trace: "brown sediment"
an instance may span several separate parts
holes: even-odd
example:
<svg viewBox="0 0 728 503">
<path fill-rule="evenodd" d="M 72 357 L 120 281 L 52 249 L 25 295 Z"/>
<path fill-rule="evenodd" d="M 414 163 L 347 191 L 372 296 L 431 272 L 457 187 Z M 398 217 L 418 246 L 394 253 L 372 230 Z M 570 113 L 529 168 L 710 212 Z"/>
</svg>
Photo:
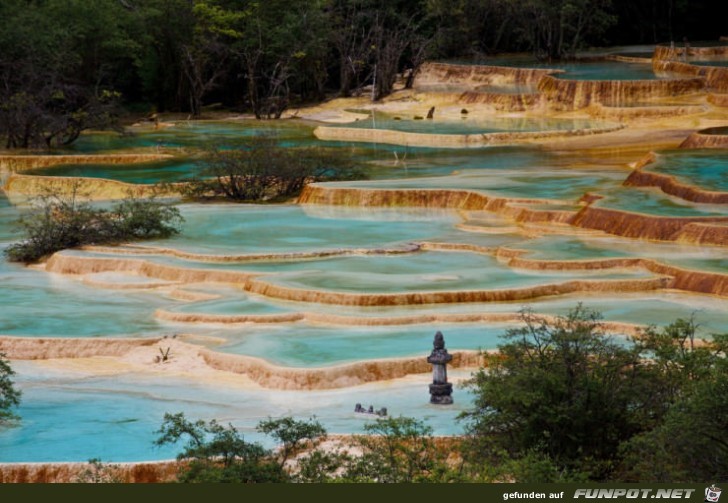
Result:
<svg viewBox="0 0 728 503">
<path fill-rule="evenodd" d="M 94 338 L 48 338 L 10 337 L 0 336 L 0 353 L 4 353 L 8 359 L 29 360 L 38 360 L 62 358 L 82 358 L 98 356 L 121 356 L 136 348 L 151 346 L 157 343 L 159 339 L 118 339 L 110 338 L 106 339 Z"/>
<path fill-rule="evenodd" d="M 670 217 L 654 216 L 605 208 L 599 208 L 592 205 L 580 210 L 569 223 L 574 226 L 602 231 L 615 235 L 632 238 L 665 241 L 678 241 L 687 242 L 687 237 L 682 233 L 689 225 L 700 224 L 710 229 L 699 236 L 694 236 L 697 240 L 692 244 L 706 244 L 724 246 L 728 245 L 728 217 Z"/>
<path fill-rule="evenodd" d="M 290 313 L 290 321 L 305 321 L 316 324 L 343 326 L 398 326 L 443 323 L 451 324 L 468 323 L 517 323 L 522 322 L 522 316 L 518 313 L 426 313 L 411 315 L 389 316 L 346 316 L 315 312 Z M 250 316 L 242 315 L 221 315 L 202 313 L 181 313 L 162 310 L 157 310 L 154 316 L 163 320 L 184 323 L 229 324 L 262 323 L 289 322 L 284 318 L 280 318 L 284 321 L 273 321 L 277 315 L 261 315 L 258 321 Z M 630 335 L 635 335 L 639 333 L 640 326 L 634 324 L 615 322 L 603 322 L 606 331 Z M 543 319 L 554 320 L 554 316 L 540 315 Z"/>
<path fill-rule="evenodd" d="M 631 173 L 624 183 L 625 186 L 649 187 L 657 187 L 664 192 L 670 195 L 693 202 L 711 204 L 728 204 L 728 192 L 708 191 L 692 185 L 678 181 L 674 176 L 656 173 L 642 169 L 637 169 Z"/>
<path fill-rule="evenodd" d="M 218 294 L 211 294 L 199 292 L 194 292 L 186 290 L 180 289 L 174 289 L 167 292 L 167 296 L 173 299 L 185 301 L 196 302 L 219 299 L 222 296 Z"/>
<path fill-rule="evenodd" d="M 624 257 L 620 258 L 575 260 L 566 261 L 529 259 L 518 256 L 514 256 L 507 264 L 512 267 L 543 271 L 562 271 L 639 268 L 672 279 L 666 284 L 666 288 L 696 293 L 724 296 L 728 295 L 728 275 L 681 268 L 660 262 L 652 259 Z"/>
<path fill-rule="evenodd" d="M 633 169 L 638 170 L 644 167 L 657 161 L 657 155 L 653 150 L 634 163 L 630 165 Z"/>
<path fill-rule="evenodd" d="M 705 80 L 701 78 L 666 80 L 635 80 L 615 81 L 607 80 L 596 81 L 562 79 L 547 75 L 542 78 L 538 85 L 538 89 L 544 96 L 550 107 L 556 110 L 574 110 L 584 108 L 594 104 L 599 104 L 607 106 L 624 106 L 638 103 L 654 98 L 693 94 L 703 91 L 705 84 Z"/>
<path fill-rule="evenodd" d="M 708 47 L 690 46 L 686 54 L 694 60 L 709 61 L 712 59 L 728 57 L 728 46 L 712 46 Z M 652 60 L 676 60 L 685 56 L 685 47 L 678 44 L 673 47 L 662 45 L 657 45 L 653 54 Z"/>
<path fill-rule="evenodd" d="M 302 313 L 288 313 L 236 315 L 223 315 L 200 313 L 171 312 L 162 309 L 155 310 L 155 317 L 160 320 L 185 323 L 214 323 L 237 324 L 247 323 L 262 324 L 267 324 L 290 323 L 306 320 L 306 315 Z"/>
<path fill-rule="evenodd" d="M 563 224 L 584 229 L 596 230 L 619 236 L 641 239 L 688 242 L 692 238 L 691 244 L 728 245 L 728 217 L 663 217 L 597 207 L 590 205 L 578 211 L 552 210 L 534 210 L 521 205 L 543 203 L 538 200 L 499 198 L 465 190 L 389 189 L 362 189 L 314 185 L 307 186 L 298 203 L 355 206 L 413 207 L 446 208 L 464 210 L 484 210 L 505 215 L 520 223 L 550 223 Z"/>
<path fill-rule="evenodd" d="M 40 176 L 13 174 L 7 179 L 3 188 L 10 197 L 17 196 L 30 197 L 50 193 L 62 195 L 70 195 L 75 193 L 79 198 L 97 200 L 126 198 L 131 195 L 138 197 L 160 196 L 164 197 L 180 195 L 173 187 L 169 190 L 163 190 L 154 185 L 124 183 L 119 181 L 99 178 Z"/>
<path fill-rule="evenodd" d="M 18 172 L 30 169 L 51 167 L 60 165 L 77 164 L 129 164 L 144 163 L 165 160 L 173 158 L 173 155 L 157 153 L 159 154 L 108 154 L 86 155 L 0 155 L 0 169 L 4 169 L 9 171 Z"/>
<path fill-rule="evenodd" d="M 105 281 L 90 277 L 83 277 L 82 282 L 87 285 L 98 288 L 113 289 L 122 289 L 126 290 L 137 289 L 156 289 L 170 286 L 175 283 L 166 281 L 164 282 L 150 282 L 146 281 L 134 282 L 125 282 Z"/>
<path fill-rule="evenodd" d="M 93 472 L 94 467 L 87 463 L 52 463 L 0 463 L 0 483 L 67 483 L 88 482 L 88 473 Z M 118 463 L 104 464 L 105 473 L 120 483 L 167 483 L 176 481 L 178 472 L 183 465 L 183 462 L 175 461 L 156 461 L 152 462 Z"/>
<path fill-rule="evenodd" d="M 422 374 L 431 372 L 432 367 L 424 357 L 382 359 L 320 368 L 293 368 L 276 366 L 258 358 L 214 352 L 202 348 L 199 353 L 207 365 L 217 370 L 239 374 L 244 374 L 253 381 L 266 388 L 296 390 L 330 389 L 350 387 L 373 382 L 391 380 L 414 374 Z M 476 351 L 456 351 L 451 353 L 454 357 L 450 363 L 452 368 L 479 368 L 485 363 L 481 353 Z"/>
<path fill-rule="evenodd" d="M 524 223 L 567 223 L 576 213 L 575 211 L 555 210 L 535 210 L 525 206 L 531 204 L 563 204 L 563 201 L 521 198 L 507 198 L 486 195 L 482 193 L 467 190 L 449 189 L 368 189 L 325 186 L 312 184 L 306 187 L 299 198 L 299 204 L 314 204 L 370 207 L 412 207 L 435 208 L 471 211 L 487 211 L 506 216 L 517 222 Z"/>
<path fill-rule="evenodd" d="M 688 136 L 680 145 L 679 148 L 690 149 L 711 148 L 728 149 L 728 127 L 719 127 L 715 128 L 709 128 L 697 131 Z"/>
<path fill-rule="evenodd" d="M 692 65 L 686 62 L 667 60 L 653 60 L 653 70 L 657 76 L 663 76 L 678 75 L 704 79 L 707 89 L 722 92 L 728 91 L 728 68 L 724 67 L 712 66 Z"/>
<path fill-rule="evenodd" d="M 250 280 L 247 290 L 266 297 L 289 301 L 365 307 L 372 306 L 399 306 L 470 303 L 508 302 L 563 295 L 579 292 L 628 292 L 664 289 L 670 278 L 647 278 L 624 280 L 572 280 L 554 284 L 545 284 L 520 288 L 493 290 L 472 290 L 389 293 L 355 293 L 334 291 L 308 290 L 280 285 L 257 280 Z"/>
<path fill-rule="evenodd" d="M 266 297 L 289 301 L 352 306 L 377 306 L 418 305 L 452 303 L 473 303 L 518 301 L 548 296 L 562 295 L 577 292 L 592 292 L 645 291 L 665 288 L 666 278 L 654 278 L 622 280 L 572 280 L 554 284 L 545 284 L 527 287 L 496 290 L 466 290 L 387 293 L 359 293 L 306 289 L 276 284 L 257 278 L 252 274 L 235 271 L 216 271 L 189 269 L 158 264 L 136 259 L 111 259 L 92 257 L 70 256 L 59 253 L 52 256 L 45 265 L 48 272 L 79 275 L 110 271 L 125 271 L 160 279 L 193 283 L 212 282 L 234 284 L 246 291 Z"/>
<path fill-rule="evenodd" d="M 596 102 L 588 107 L 587 112 L 592 116 L 598 118 L 609 119 L 621 121 L 630 120 L 659 118 L 664 117 L 672 117 L 678 115 L 689 115 L 702 113 L 706 111 L 706 107 L 698 105 L 670 106 L 645 106 L 625 107 L 605 106 Z"/>
<path fill-rule="evenodd" d="M 474 91 L 465 91 L 457 98 L 457 102 L 463 104 L 483 104 L 491 106 L 494 110 L 503 111 L 517 112 L 529 110 L 536 108 L 540 103 L 538 94 L 532 93 L 521 93 L 511 94 L 490 92 Z"/>
<path fill-rule="evenodd" d="M 130 259 L 76 256 L 60 253 L 56 253 L 47 260 L 45 267 L 48 272 L 73 275 L 85 275 L 103 272 L 125 272 L 168 281 L 177 281 L 187 283 L 201 283 L 206 282 L 245 285 L 255 274 L 237 271 L 230 271 L 207 269 L 195 269 L 178 267 L 155 263 L 139 259 Z"/>
<path fill-rule="evenodd" d="M 332 141 L 348 141 L 378 143 L 401 145 L 449 148 L 475 148 L 496 145 L 506 145 L 537 142 L 543 140 L 558 139 L 607 133 L 624 129 L 624 124 L 609 126 L 568 130 L 525 131 L 485 133 L 479 134 L 439 134 L 417 133 L 383 129 L 376 129 L 333 127 L 319 126 L 314 130 L 314 134 L 318 139 Z"/>
<path fill-rule="evenodd" d="M 728 107 L 728 94 L 709 93 L 707 97 L 707 101 L 712 104 L 719 107 Z"/>
<path fill-rule="evenodd" d="M 555 73 L 561 73 L 563 70 L 547 69 L 537 69 L 476 65 L 462 65 L 442 63 L 428 62 L 421 67 L 415 80 L 415 88 L 419 85 L 444 84 L 455 83 L 459 85 L 470 85 L 474 86 L 511 84 L 534 85 L 538 83 L 543 76 Z"/>
<path fill-rule="evenodd" d="M 728 226 L 720 226 L 696 222 L 685 225 L 674 237 L 676 242 L 692 244 L 715 244 L 724 246 L 728 240 Z"/>
<path fill-rule="evenodd" d="M 192 260 L 200 262 L 226 263 L 231 262 L 253 262 L 270 261 L 277 262 L 310 260 L 348 256 L 373 255 L 394 255 L 414 253 L 420 249 L 415 243 L 394 248 L 350 249 L 343 249 L 323 250 L 311 252 L 302 252 L 259 254 L 222 255 L 206 254 L 187 252 L 175 249 L 140 245 L 128 245 L 121 247 L 90 246 L 82 248 L 93 252 L 110 253 L 121 255 L 145 255 L 149 254 L 171 256 L 187 260 Z"/>
</svg>

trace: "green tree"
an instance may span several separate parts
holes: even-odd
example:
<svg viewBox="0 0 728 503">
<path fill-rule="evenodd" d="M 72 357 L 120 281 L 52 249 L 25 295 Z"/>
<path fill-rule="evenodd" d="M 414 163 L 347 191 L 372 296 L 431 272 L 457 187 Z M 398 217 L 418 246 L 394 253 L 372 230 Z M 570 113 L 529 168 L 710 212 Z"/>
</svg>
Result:
<svg viewBox="0 0 728 503">
<path fill-rule="evenodd" d="M 159 446 L 178 443 L 182 439 L 188 440 L 178 457 L 183 463 L 177 478 L 181 482 L 218 482 L 237 483 L 282 482 L 287 480 L 287 474 L 271 456 L 270 452 L 257 443 L 246 442 L 240 433 L 231 425 L 224 426 L 214 420 L 207 422 L 199 420 L 193 422 L 186 419 L 183 413 L 165 414 L 163 424 L 158 432 L 159 436 L 154 443 Z"/>
<path fill-rule="evenodd" d="M 12 409 L 20 404 L 21 392 L 17 390 L 13 381 L 12 377 L 15 373 L 8 362 L 5 358 L 5 354 L 0 353 L 0 425 L 12 420 L 18 419 L 17 415 L 13 413 Z"/>
<path fill-rule="evenodd" d="M 134 40 L 132 17 L 115 1 L 84 2 L 79 0 L 49 0 L 45 2 L 4 1 L 0 7 L 0 136 L 8 148 L 53 147 L 73 143 L 84 130 L 115 127 L 117 121 L 119 94 L 114 86 L 132 83 L 139 46 Z"/>
<path fill-rule="evenodd" d="M 662 402 L 652 396 L 658 376 L 651 366 L 643 362 L 640 346 L 617 343 L 603 333 L 598 313 L 579 305 L 567 315 L 550 322 L 526 310 L 521 313 L 525 327 L 507 331 L 496 355 L 487 355 L 487 367 L 474 375 L 468 385 L 475 394 L 474 408 L 462 415 L 470 438 L 470 456 L 474 462 L 486 462 L 494 453 L 505 452 L 515 459 L 523 457 L 529 452 L 538 453 L 553 461 L 559 469 L 588 472 L 593 479 L 602 480 L 608 477 L 619 457 L 618 447 L 622 442 L 653 426 Z"/>
<path fill-rule="evenodd" d="M 192 6 L 192 14 L 195 18 L 192 38 L 181 45 L 182 68 L 188 84 L 190 104 L 190 111 L 196 116 L 200 114 L 202 105 L 202 99 L 206 94 L 217 86 L 226 73 L 231 59 L 233 55 L 232 46 L 233 41 L 241 37 L 241 33 L 235 29 L 248 13 L 244 11 L 234 11 L 226 10 L 212 2 L 203 0 L 195 0 Z"/>
<path fill-rule="evenodd" d="M 316 419 L 301 421 L 286 417 L 276 419 L 270 418 L 259 423 L 256 430 L 269 435 L 280 444 L 276 452 L 263 448 L 260 444 L 247 442 L 232 425 L 223 426 L 214 420 L 207 422 L 200 420 L 192 422 L 186 419 L 183 413 L 173 414 L 165 414 L 155 445 L 175 444 L 184 439 L 187 441 L 178 457 L 183 463 L 178 477 L 180 482 L 233 482 L 240 483 L 306 481 L 326 481 L 340 465 L 336 456 L 316 450 L 318 443 L 326 437 L 326 431 Z M 288 466 L 288 461 L 304 447 L 309 453 L 296 461 L 295 465 L 304 466 L 303 471 Z"/>
<path fill-rule="evenodd" d="M 259 423 L 256 428 L 259 431 L 272 437 L 278 443 L 279 447 L 277 455 L 281 468 L 285 467 L 286 462 L 303 447 L 313 448 L 326 438 L 326 430 L 317 420 L 313 419 L 305 421 L 300 421 L 290 417 L 284 417 L 276 419 L 270 418 Z"/>
<path fill-rule="evenodd" d="M 654 428 L 631 439 L 622 446 L 624 459 L 619 476 L 626 481 L 683 482 L 694 480 L 725 480 L 728 476 L 728 406 L 725 402 L 728 391 L 728 334 L 715 334 L 710 341 L 698 344 L 695 339 L 696 322 L 692 318 L 679 320 L 660 330 L 652 327 L 645 332 L 642 341 L 654 365 L 664 377 L 666 410 L 663 420 Z"/>
<path fill-rule="evenodd" d="M 326 44 L 328 38 L 326 20 L 320 0 L 269 0 L 265 2 L 248 2 L 249 15 L 245 17 L 238 30 L 241 35 L 234 47 L 241 59 L 245 75 L 248 101 L 256 118 L 279 118 L 290 104 L 293 90 L 304 91 L 306 84 L 313 83 L 317 95 L 321 99 L 323 92 L 323 84 L 326 79 L 324 58 L 329 54 Z"/>
</svg>

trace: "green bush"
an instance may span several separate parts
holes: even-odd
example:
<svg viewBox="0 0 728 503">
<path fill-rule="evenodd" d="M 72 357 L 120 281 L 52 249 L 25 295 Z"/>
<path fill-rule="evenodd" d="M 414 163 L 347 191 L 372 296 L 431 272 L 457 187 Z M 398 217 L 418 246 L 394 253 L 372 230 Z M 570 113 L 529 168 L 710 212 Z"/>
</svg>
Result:
<svg viewBox="0 0 728 503">
<path fill-rule="evenodd" d="M 294 149 L 278 145 L 276 138 L 269 135 L 257 135 L 248 140 L 240 149 L 232 150 L 211 149 L 203 163 L 202 178 L 187 184 L 185 195 L 194 198 L 223 198 L 244 202 L 255 202 L 284 200 L 298 195 L 308 183 L 325 181 L 348 180 L 365 178 L 363 171 L 347 156 L 329 149 L 316 147 Z"/>
<path fill-rule="evenodd" d="M 130 241 L 168 237 L 177 233 L 183 220 L 176 207 L 150 199 L 138 199 L 130 197 L 108 209 L 93 206 L 89 203 L 78 201 L 75 194 L 65 197 L 57 195 L 42 196 L 33 210 L 18 221 L 26 235 L 25 239 L 8 247 L 4 252 L 9 260 L 15 262 L 34 263 L 60 250 L 87 245 L 115 244 Z"/>
<path fill-rule="evenodd" d="M 15 388 L 14 383 L 11 378 L 15 373 L 10 366 L 6 359 L 4 354 L 0 352 L 0 424 L 8 421 L 17 419 L 17 417 L 11 410 L 20 404 L 21 392 Z"/>
</svg>

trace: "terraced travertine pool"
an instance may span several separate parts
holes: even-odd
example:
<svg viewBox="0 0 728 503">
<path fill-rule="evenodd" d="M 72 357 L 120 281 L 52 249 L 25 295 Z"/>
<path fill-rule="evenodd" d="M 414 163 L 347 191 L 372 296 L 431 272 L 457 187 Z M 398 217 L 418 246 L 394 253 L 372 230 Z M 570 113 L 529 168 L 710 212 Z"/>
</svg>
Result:
<svg viewBox="0 0 728 503">
<path fill-rule="evenodd" d="M 649 171 L 676 177 L 682 183 L 692 185 L 705 190 L 721 192 L 728 192 L 728 151 L 717 149 L 711 150 L 689 149 L 683 150 L 660 151 L 657 162 L 644 167 Z"/>
<path fill-rule="evenodd" d="M 254 424 L 271 415 L 315 416 L 333 433 L 361 433 L 367 419 L 353 413 L 355 403 L 387 407 L 391 414 L 424 418 L 438 435 L 463 432 L 456 416 L 472 402 L 468 392 L 456 385 L 454 406 L 438 407 L 428 404 L 429 374 L 408 375 L 326 389 L 285 389 L 285 373 L 324 369 L 352 379 L 351 366 L 380 359 L 426 358 L 436 329 L 444 333 L 449 351 L 495 349 L 503 332 L 517 325 L 517 312 L 525 306 L 545 315 L 564 314 L 580 300 L 603 313 L 606 321 L 618 323 L 613 337 L 621 338 L 632 332 L 628 324 L 658 324 L 696 314 L 702 336 L 728 331 L 727 297 L 666 286 L 669 277 L 641 266 L 581 268 L 580 261 L 645 258 L 667 266 L 725 275 L 728 265 L 725 247 L 630 239 L 555 222 L 515 222 L 508 212 L 465 207 L 441 208 L 429 203 L 378 207 L 373 196 L 359 205 L 305 203 L 284 205 L 180 204 L 185 223 L 180 236 L 131 246 L 64 251 L 55 266 L 28 268 L 0 261 L 0 293 L 3 299 L 0 335 L 23 337 L 81 338 L 90 344 L 111 339 L 157 339 L 142 362 L 102 354 L 67 359 L 13 360 L 17 381 L 24 393 L 18 426 L 0 429 L 0 461 L 133 461 L 174 457 L 175 448 L 155 449 L 151 442 L 165 412 L 185 411 L 188 417 L 232 422 L 250 439 L 260 439 Z M 314 123 L 301 121 L 268 123 L 234 122 L 182 123 L 174 127 L 122 136 L 103 134 L 84 135 L 74 150 L 83 153 L 135 150 L 179 152 L 173 160 L 135 165 L 70 165 L 38 170 L 31 174 L 106 178 L 135 183 L 181 180 L 199 174 L 198 150 L 211 144 L 233 149 L 251 135 L 266 129 L 287 146 L 325 145 L 347 150 L 364 164 L 371 180 L 323 185 L 324 189 L 408 191 L 414 189 L 465 191 L 499 197 L 518 207 L 578 213 L 585 192 L 604 196 L 592 206 L 661 217 L 728 217 L 724 206 L 694 204 L 653 190 L 622 186 L 630 171 L 621 153 L 552 152 L 536 146 L 463 150 L 321 142 L 312 135 Z M 278 383 L 256 380 L 246 374 L 196 369 L 171 370 L 151 364 L 158 349 L 174 340 L 232 358 L 251 357 L 277 372 Z M 594 125 L 594 121 L 579 119 L 546 120 L 518 118 L 417 121 L 377 117 L 356 127 L 426 128 L 426 132 L 450 134 L 490 130 L 536 130 Z M 712 190 L 724 189 L 722 152 L 661 152 L 657 165 L 646 167 Z M 601 63 L 569 70 L 563 78 L 633 78 L 651 71 L 648 66 Z M 0 196 L 0 249 L 21 237 L 13 222 L 27 207 L 13 205 Z M 451 369 L 449 375 L 458 382 L 470 376 L 470 370 Z M 524 292 L 523 296 L 498 296 L 509 290 Z M 472 292 L 490 293 L 468 300 Z"/>
<path fill-rule="evenodd" d="M 461 64 L 474 64 L 526 68 L 536 68 L 560 70 L 564 73 L 554 74 L 559 78 L 574 80 L 654 80 L 668 78 L 654 74 L 649 63 L 634 63 L 606 60 L 593 61 L 555 62 L 548 62 L 537 60 L 531 57 L 499 57 L 491 59 L 474 61 L 455 61 Z M 641 53 L 639 54 L 650 54 L 645 57 L 651 57 L 651 53 Z"/>
</svg>

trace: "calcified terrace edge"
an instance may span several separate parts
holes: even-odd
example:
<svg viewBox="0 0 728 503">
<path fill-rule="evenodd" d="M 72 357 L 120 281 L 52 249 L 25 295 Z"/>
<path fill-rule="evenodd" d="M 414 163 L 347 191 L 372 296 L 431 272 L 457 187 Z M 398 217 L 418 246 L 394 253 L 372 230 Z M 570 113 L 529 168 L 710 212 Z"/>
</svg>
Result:
<svg viewBox="0 0 728 503">
<path fill-rule="evenodd" d="M 660 154 L 651 152 L 635 165 L 635 169 L 624 182 L 624 186 L 645 187 L 655 187 L 667 194 L 692 202 L 710 204 L 728 204 L 728 192 L 710 191 L 695 185 L 682 181 L 676 176 L 664 174 L 651 170 L 650 167 L 659 161 Z M 728 148 L 728 136 L 725 136 L 724 144 L 721 148 Z M 693 148 L 719 148 L 702 146 Z"/>
<path fill-rule="evenodd" d="M 465 189 L 388 189 L 342 188 L 333 186 L 308 185 L 298 202 L 304 204 L 398 207 L 424 207 L 488 211 L 506 216 L 521 226 L 532 226 L 558 224 L 565 233 L 569 227 L 600 231 L 613 235 L 637 239 L 721 246 L 728 246 L 728 217 L 668 217 L 592 206 L 589 201 L 580 211 L 530 209 L 526 205 L 532 204 L 541 205 L 556 202 L 545 200 L 499 197 Z M 51 177 L 11 175 L 5 187 L 10 199 L 21 195 L 28 196 L 44 192 L 49 188 L 77 189 L 84 193 L 93 193 L 95 199 L 109 199 L 127 197 L 130 193 L 140 196 L 148 195 L 173 196 L 175 192 L 162 193 L 153 186 L 138 185 L 103 179 Z"/>
<path fill-rule="evenodd" d="M 526 205 L 554 202 L 534 199 L 505 198 L 465 189 L 380 189 L 345 187 L 330 185 L 311 184 L 306 187 L 299 199 L 299 204 L 310 204 L 370 207 L 417 207 L 490 212 L 502 215 L 522 226 L 556 225 L 565 230 L 570 227 L 603 232 L 613 235 L 637 239 L 705 245 L 728 246 L 728 217 L 666 217 L 593 206 L 592 202 L 599 197 L 582 198 L 583 207 L 578 210 L 548 210 L 530 208 Z"/>
<path fill-rule="evenodd" d="M 420 133 L 393 130 L 319 126 L 314 130 L 314 134 L 319 140 L 334 141 L 346 141 L 426 147 L 451 148 L 480 148 L 486 146 L 497 146 L 512 145 L 550 139 L 560 139 L 572 137 L 607 133 L 624 129 L 626 125 L 620 124 L 612 126 L 567 130 L 557 130 L 522 132 L 505 132 L 458 134 L 442 134 Z"/>
<path fill-rule="evenodd" d="M 270 389 L 291 390 L 337 389 L 402 378 L 410 375 L 425 374 L 431 371 L 431 365 L 426 361 L 425 354 L 421 356 L 367 360 L 316 368 L 299 368 L 278 366 L 261 358 L 217 352 L 192 343 L 198 337 L 181 335 L 177 338 L 146 338 L 140 339 L 118 338 L 95 339 L 83 338 L 44 338 L 0 336 L 0 351 L 12 360 L 28 360 L 53 362 L 62 369 L 65 362 L 75 361 L 74 369 L 85 368 L 90 372 L 99 369 L 115 368 L 118 373 L 137 372 L 168 376 L 185 376 L 209 379 L 217 385 L 242 386 L 252 385 Z M 451 322 L 468 322 L 517 323 L 521 320 L 518 313 L 494 313 L 474 315 L 440 315 L 436 319 Z M 485 366 L 484 352 L 470 350 L 457 350 L 450 353 L 454 356 L 450 367 L 461 369 L 476 369 Z M 606 322 L 600 325 L 605 332 L 638 337 L 641 329 L 639 325 Z M 160 363 L 155 360 L 160 347 L 169 348 L 171 357 L 168 363 Z M 543 315 L 543 319 L 554 320 L 553 316 Z M 108 361 L 114 361 L 117 365 L 109 365 Z"/>
<path fill-rule="evenodd" d="M 389 249 L 358 249 L 326 250 L 315 252 L 277 254 L 225 255 L 194 254 L 166 248 L 139 246 L 117 247 L 87 247 L 98 256 L 68 255 L 60 252 L 52 256 L 45 264 L 45 271 L 80 276 L 105 272 L 122 272 L 178 284 L 206 282 L 232 284 L 247 292 L 281 300 L 356 306 L 386 306 L 478 302 L 517 301 L 576 292 L 604 291 L 619 292 L 647 291 L 659 289 L 679 290 L 688 293 L 728 296 L 728 275 L 676 267 L 653 259 L 634 257 L 570 260 L 528 259 L 527 251 L 505 247 L 485 247 L 472 244 L 425 242 Z M 116 255 L 168 255 L 201 262 L 240 263 L 295 261 L 362 255 L 412 254 L 424 251 L 466 252 L 493 256 L 510 268 L 540 271 L 583 271 L 640 269 L 656 276 L 650 278 L 607 280 L 569 280 L 557 283 L 517 288 L 490 290 L 468 290 L 365 294 L 290 287 L 266 282 L 265 277 L 275 277 L 275 273 L 248 272 L 240 270 L 201 269 L 157 263 L 141 258 L 107 257 L 99 256 L 108 253 Z M 300 314 L 287 313 L 286 315 L 245 315 L 231 318 L 240 322 L 273 320 L 281 316 L 292 316 L 300 319 Z M 157 283 L 140 284 L 136 288 L 157 288 Z M 216 321 L 220 322 L 227 317 L 215 315 Z"/>
</svg>

